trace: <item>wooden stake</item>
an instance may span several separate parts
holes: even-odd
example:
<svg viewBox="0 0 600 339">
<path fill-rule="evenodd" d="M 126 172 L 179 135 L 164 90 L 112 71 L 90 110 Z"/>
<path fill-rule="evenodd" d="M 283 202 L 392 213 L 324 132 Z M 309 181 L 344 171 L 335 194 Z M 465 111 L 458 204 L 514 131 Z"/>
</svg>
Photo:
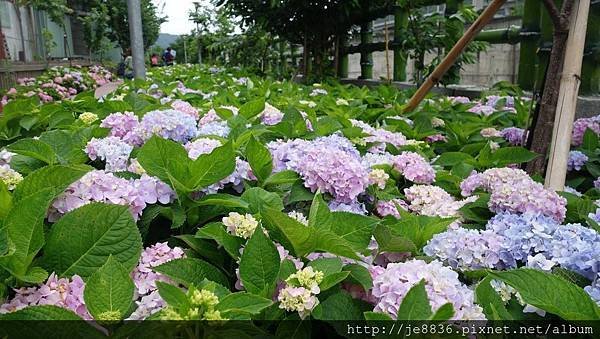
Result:
<svg viewBox="0 0 600 339">
<path fill-rule="evenodd" d="M 569 32 L 559 90 L 559 94 L 554 123 L 551 146 L 545 181 L 545 186 L 550 189 L 560 191 L 564 189 L 574 119 L 578 92 L 581 81 L 580 75 L 581 71 L 589 10 L 591 0 L 575 0 L 570 22 Z"/>
<path fill-rule="evenodd" d="M 409 112 L 415 109 L 424 98 L 431 88 L 437 84 L 443 76 L 454 63 L 466 47 L 485 26 L 492 20 L 494 15 L 507 0 L 493 0 L 489 5 L 456 43 L 441 62 L 434 70 L 416 92 L 405 107 L 403 112 Z"/>
<path fill-rule="evenodd" d="M 386 65 L 386 69 L 387 83 L 391 83 L 390 69 L 389 54 L 389 39 L 388 34 L 387 17 L 384 22 L 385 36 L 385 53 Z"/>
</svg>

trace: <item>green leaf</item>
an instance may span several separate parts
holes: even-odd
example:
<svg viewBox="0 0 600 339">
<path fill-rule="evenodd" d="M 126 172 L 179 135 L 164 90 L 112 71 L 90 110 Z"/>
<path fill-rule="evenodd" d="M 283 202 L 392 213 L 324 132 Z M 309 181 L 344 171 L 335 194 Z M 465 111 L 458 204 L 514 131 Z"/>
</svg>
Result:
<svg viewBox="0 0 600 339">
<path fill-rule="evenodd" d="M 299 176 L 296 172 L 289 170 L 285 170 L 278 172 L 271 175 L 264 181 L 264 186 L 272 185 L 289 184 L 293 183 L 299 180 Z"/>
<path fill-rule="evenodd" d="M 214 149 L 211 153 L 202 155 L 193 162 L 190 167 L 190 173 L 191 177 L 188 186 L 195 190 L 206 187 L 223 179 L 230 175 L 235 169 L 236 163 L 235 154 L 231 143 L 230 142 L 222 146 Z"/>
<path fill-rule="evenodd" d="M 318 229 L 310 233 L 315 240 L 314 250 L 328 252 L 337 255 L 342 256 L 353 259 L 360 260 L 360 257 L 355 253 L 357 252 L 349 242 L 332 232 L 328 230 L 324 229 Z"/>
<path fill-rule="evenodd" d="M 509 312 L 508 312 L 502 299 L 490 284 L 492 280 L 489 275 L 487 277 L 480 281 L 475 290 L 478 304 L 482 307 L 487 319 L 494 320 L 512 320 L 513 318 Z"/>
<path fill-rule="evenodd" d="M 243 243 L 244 243 L 244 239 L 234 236 L 230 234 L 225 230 L 225 226 L 219 222 L 207 224 L 199 228 L 195 236 L 204 239 L 212 239 L 217 242 L 217 244 L 223 247 L 232 258 L 237 259 L 239 258 L 239 250 Z"/>
<path fill-rule="evenodd" d="M 335 286 L 346 279 L 349 276 L 350 272 L 348 271 L 341 271 L 343 272 L 339 272 L 328 275 L 325 276 L 322 281 L 319 285 L 321 291 L 325 291 Z"/>
<path fill-rule="evenodd" d="M 343 291 L 340 291 L 321 301 L 315 308 L 312 313 L 313 317 L 318 320 L 334 320 L 342 321 L 359 320 L 363 318 L 363 312 L 358 304 L 358 301 L 354 299 L 347 293 Z"/>
<path fill-rule="evenodd" d="M 29 306 L 17 311 L 0 315 L 0 322 L 2 322 L 2 326 L 0 326 L 0 336 L 7 338 L 83 338 L 89 339 L 105 338 L 104 334 L 100 332 L 73 312 L 67 309 L 61 307 L 50 305 L 44 305 L 42 306 Z"/>
<path fill-rule="evenodd" d="M 458 152 L 444 152 L 439 156 L 435 162 L 436 165 L 445 166 L 452 166 L 463 163 L 474 164 L 476 163 L 476 160 L 470 155 L 466 153 Z"/>
<path fill-rule="evenodd" d="M 57 159 L 60 164 L 82 164 L 88 161 L 89 159 L 85 153 L 84 149 L 89 139 L 85 133 L 88 130 L 78 131 L 52 130 L 40 134 L 39 140 L 49 145 L 56 155 Z"/>
<path fill-rule="evenodd" d="M 371 289 L 373 284 L 372 277 L 368 269 L 361 265 L 357 264 L 350 264 L 343 267 L 343 271 L 349 271 L 350 273 L 349 279 L 353 282 L 361 285 L 366 292 Z"/>
<path fill-rule="evenodd" d="M 141 238 L 136 225 L 127 206 L 93 203 L 81 207 L 66 214 L 54 225 L 50 231 L 44 253 L 43 261 L 47 270 L 56 272 L 61 276 L 70 276 L 77 274 L 85 278 L 90 276 L 105 263 L 111 255 L 128 270 L 132 269 L 138 261 L 142 248 Z"/>
<path fill-rule="evenodd" d="M 398 236 L 393 234 L 390 228 L 384 225 L 380 224 L 375 227 L 374 236 L 378 244 L 378 249 L 380 253 L 389 252 L 407 252 L 416 253 L 417 249 L 416 245 L 410 240 L 404 237 Z"/>
<path fill-rule="evenodd" d="M 599 146 L 599 143 L 598 136 L 592 129 L 588 128 L 584 133 L 582 147 L 587 150 L 591 152 L 595 151 Z"/>
<path fill-rule="evenodd" d="M 170 184 L 171 187 L 176 190 L 182 190 L 186 193 L 191 191 L 191 187 L 184 184 L 188 181 L 191 175 L 189 166 L 191 162 L 186 151 L 183 146 L 173 141 L 161 138 L 157 136 L 153 136 L 138 150 L 137 159 L 140 164 L 146 171 L 149 175 L 157 177 L 163 181 Z"/>
<path fill-rule="evenodd" d="M 0 225 L 2 225 L 4 220 L 13 206 L 13 199 L 11 194 L 8 190 L 7 186 L 4 182 L 0 180 Z M 3 253 L 0 249 L 0 254 Z"/>
<path fill-rule="evenodd" d="M 275 193 L 267 191 L 261 188 L 255 187 L 245 190 L 241 197 L 245 201 L 250 205 L 250 212 L 253 214 L 258 213 L 265 209 L 274 209 L 279 211 L 283 210 L 284 207 L 282 199 Z"/>
<path fill-rule="evenodd" d="M 172 260 L 154 268 L 156 272 L 162 273 L 168 276 L 174 280 L 187 286 L 193 285 L 198 286 L 206 279 L 220 284 L 227 287 L 229 286 L 229 282 L 226 276 L 216 267 L 202 260 L 194 258 L 182 258 L 180 259 Z"/>
<path fill-rule="evenodd" d="M 9 151 L 43 161 L 48 164 L 53 165 L 57 160 L 57 156 L 54 151 L 49 145 L 42 141 L 34 139 L 21 139 L 16 142 L 6 147 Z"/>
<path fill-rule="evenodd" d="M 263 232 L 262 228 L 259 226 L 248 241 L 240 260 L 240 278 L 246 290 L 257 295 L 269 298 L 273 295 L 280 267 L 280 257 L 276 247 L 273 243 Z"/>
<path fill-rule="evenodd" d="M 220 206 L 232 208 L 241 208 L 247 210 L 251 206 L 245 201 L 239 197 L 233 195 L 221 193 L 216 194 L 211 194 L 204 197 L 199 200 L 194 201 L 194 205 L 199 206 Z"/>
<path fill-rule="evenodd" d="M 541 271 L 532 269 L 522 268 L 503 272 L 490 272 L 492 278 L 501 280 L 513 287 L 519 292 L 525 303 L 532 305 L 553 314 L 555 314 L 566 320 L 596 320 L 600 319 L 600 309 L 583 289 L 573 284 L 558 276 Z"/>
<path fill-rule="evenodd" d="M 370 217 L 348 212 L 334 212 L 330 214 L 327 223 L 330 230 L 348 242 L 357 252 L 365 249 L 369 243 L 375 227 L 379 222 L 377 219 Z"/>
<path fill-rule="evenodd" d="M 331 213 L 326 202 L 324 200 L 321 194 L 318 192 L 314 196 L 311 205 L 309 213 L 309 227 L 324 227 L 329 224 L 329 220 Z"/>
<path fill-rule="evenodd" d="M 135 287 L 132 279 L 130 275 L 130 270 L 126 269 L 122 264 L 110 255 L 105 264 L 89 277 L 86 283 L 86 287 L 84 291 L 84 298 L 86 306 L 91 315 L 97 320 L 118 320 L 114 318 L 123 319 L 127 314 L 132 305 L 133 301 Z M 112 317 L 107 319 L 107 312 L 111 312 Z"/>
<path fill-rule="evenodd" d="M 453 303 L 447 303 L 438 308 L 438 309 L 429 319 L 429 320 L 434 321 L 446 321 L 450 319 L 454 316 L 454 308 L 452 304 Z"/>
<path fill-rule="evenodd" d="M 509 164 L 516 164 L 521 163 L 528 162 L 534 159 L 539 156 L 538 154 L 530 151 L 522 147 L 502 147 L 492 153 L 491 158 L 494 163 L 498 166 L 501 166 Z"/>
<path fill-rule="evenodd" d="M 397 316 L 397 320 L 427 320 L 433 315 L 425 287 L 425 281 L 423 280 L 411 288 L 405 296 L 399 308 Z"/>
<path fill-rule="evenodd" d="M 271 174 L 273 167 L 272 157 L 270 151 L 261 143 L 254 137 L 251 137 L 248 142 L 246 149 L 246 157 L 248 161 L 253 173 L 261 183 L 264 183 L 267 178 Z"/>
<path fill-rule="evenodd" d="M 29 267 L 29 268 L 25 274 L 16 276 L 19 280 L 30 283 L 37 284 L 41 284 L 47 279 L 49 275 L 47 271 L 40 267 Z"/>
<path fill-rule="evenodd" d="M 236 313 L 259 314 L 264 309 L 274 304 L 271 300 L 257 295 L 245 292 L 236 292 L 228 295 L 221 299 L 215 309 L 220 311 L 225 316 L 230 313 Z"/>
<path fill-rule="evenodd" d="M 286 214 L 274 209 L 268 209 L 262 212 L 263 221 L 265 222 L 268 229 L 274 233 L 284 245 L 289 244 L 296 256 L 303 256 L 312 252 L 316 248 L 317 240 L 314 233 L 309 227 L 304 225 Z"/>
<path fill-rule="evenodd" d="M 332 274 L 341 272 L 343 266 L 342 262 L 340 258 L 319 258 L 309 262 L 308 266 L 312 267 L 315 271 L 319 271 L 323 272 L 324 276 Z"/>
<path fill-rule="evenodd" d="M 160 296 L 162 297 L 169 306 L 174 307 L 180 309 L 186 309 L 190 307 L 188 299 L 186 293 L 179 288 L 170 284 L 165 283 L 161 281 L 157 281 L 156 284 L 158 288 Z"/>
<path fill-rule="evenodd" d="M 415 245 L 417 249 L 421 249 L 435 234 L 443 232 L 455 219 L 453 218 L 444 218 L 421 215 L 416 215 L 400 210 L 401 219 L 387 225 L 393 234 L 403 237 L 411 241 Z"/>
<path fill-rule="evenodd" d="M 14 200 L 18 201 L 30 195 L 45 189 L 51 189 L 55 196 L 61 193 L 72 183 L 78 180 L 85 174 L 93 168 L 86 165 L 75 165 L 71 166 L 57 165 L 53 166 L 46 166 L 31 173 L 18 185 L 13 194 Z"/>
<path fill-rule="evenodd" d="M 240 107 L 239 114 L 245 118 L 250 119 L 261 113 L 265 108 L 265 100 L 263 99 L 258 99 L 256 100 L 250 101 L 244 104 Z"/>
<path fill-rule="evenodd" d="M 31 195 L 16 203 L 10 211 L 5 220 L 4 224 L 0 227 L 0 231 L 7 237 L 8 243 L 8 255 L 0 257 L 0 265 L 8 271 L 26 281 L 33 280 L 39 280 L 27 274 L 30 265 L 37 254 L 42 248 L 45 242 L 43 224 L 50 203 L 54 196 L 50 189 L 45 189 Z"/>
</svg>

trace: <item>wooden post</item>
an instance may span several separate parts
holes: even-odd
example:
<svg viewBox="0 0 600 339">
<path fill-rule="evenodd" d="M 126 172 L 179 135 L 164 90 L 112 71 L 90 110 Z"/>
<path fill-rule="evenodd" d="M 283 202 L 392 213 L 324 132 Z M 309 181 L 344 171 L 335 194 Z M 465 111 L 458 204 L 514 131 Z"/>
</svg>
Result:
<svg viewBox="0 0 600 339">
<path fill-rule="evenodd" d="M 347 46 L 347 39 L 348 41 L 347 33 L 339 36 L 339 49 L 338 53 L 339 53 L 338 76 L 340 78 L 348 78 L 349 61 L 349 57 L 347 51 L 346 52 Z"/>
<path fill-rule="evenodd" d="M 389 84 L 392 81 L 390 69 L 389 54 L 389 43 L 388 30 L 387 19 L 384 19 L 384 27 L 385 33 L 384 31 L 385 45 L 385 49 L 386 69 L 386 79 Z"/>
<path fill-rule="evenodd" d="M 579 87 L 588 16 L 590 4 L 590 0 L 575 0 L 572 13 L 560 85 L 558 102 L 556 113 L 545 183 L 547 188 L 559 191 L 564 189 L 574 119 Z"/>
<path fill-rule="evenodd" d="M 492 20 L 494 15 L 505 2 L 507 0 L 493 0 L 490 4 L 451 49 L 442 61 L 419 88 L 410 100 L 404 109 L 405 112 L 409 112 L 415 109 L 433 86 L 439 82 L 439 81 L 460 55 L 466 47 L 483 28 Z"/>
</svg>

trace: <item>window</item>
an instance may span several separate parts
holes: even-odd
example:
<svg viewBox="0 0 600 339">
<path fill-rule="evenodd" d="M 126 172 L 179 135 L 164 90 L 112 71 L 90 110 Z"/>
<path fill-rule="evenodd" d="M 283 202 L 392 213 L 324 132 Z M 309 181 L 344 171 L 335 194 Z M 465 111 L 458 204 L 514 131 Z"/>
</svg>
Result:
<svg viewBox="0 0 600 339">
<path fill-rule="evenodd" d="M 10 8 L 9 5 L 11 6 L 7 1 L 1 0 L 0 1 L 0 17 L 1 27 L 6 28 L 11 28 L 11 20 L 9 12 Z"/>
</svg>

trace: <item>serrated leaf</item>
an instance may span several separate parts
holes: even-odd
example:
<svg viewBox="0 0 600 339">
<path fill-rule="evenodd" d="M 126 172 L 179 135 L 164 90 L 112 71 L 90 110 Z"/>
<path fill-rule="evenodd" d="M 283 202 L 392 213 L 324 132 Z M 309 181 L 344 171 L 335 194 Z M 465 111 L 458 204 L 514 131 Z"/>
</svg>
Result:
<svg viewBox="0 0 600 339">
<path fill-rule="evenodd" d="M 235 170 L 236 162 L 232 145 L 230 142 L 222 146 L 215 148 L 211 153 L 202 155 L 191 163 L 189 172 L 191 177 L 187 182 L 189 187 L 195 190 L 206 187 L 223 179 L 230 175 Z"/>
<path fill-rule="evenodd" d="M 371 320 L 372 321 L 393 321 L 394 319 L 390 316 L 388 314 L 377 312 L 364 312 L 364 316 L 367 321 Z"/>
<path fill-rule="evenodd" d="M 532 305 L 546 311 L 557 315 L 566 320 L 596 320 L 600 319 L 600 309 L 583 289 L 569 282 L 558 276 L 534 269 L 522 268 L 503 272 L 490 272 L 492 278 L 501 280 L 513 287 L 519 292 L 525 303 Z"/>
<path fill-rule="evenodd" d="M 502 299 L 490 284 L 492 279 L 488 276 L 479 282 L 475 290 L 478 304 L 482 307 L 487 319 L 494 320 L 512 320 L 513 318 L 507 310 Z M 495 318 L 497 314 L 498 318 Z"/>
<path fill-rule="evenodd" d="M 254 214 L 260 212 L 265 209 L 274 209 L 279 211 L 283 210 L 284 207 L 282 199 L 275 193 L 267 191 L 262 188 L 255 187 L 245 190 L 241 197 L 241 199 L 247 202 L 250 206 L 250 213 Z"/>
<path fill-rule="evenodd" d="M 299 176 L 296 172 L 289 170 L 284 170 L 279 172 L 271 174 L 264 182 L 264 186 L 273 185 L 288 184 L 293 183 L 299 180 Z"/>
<path fill-rule="evenodd" d="M 246 157 L 248 161 L 253 173 L 261 183 L 264 183 L 271 173 L 273 168 L 273 163 L 271 154 L 269 150 L 253 136 L 249 140 L 246 147 Z"/>
<path fill-rule="evenodd" d="M 227 287 L 229 286 L 229 282 L 226 276 L 216 267 L 202 260 L 194 258 L 182 258 L 178 259 L 172 260 L 154 268 L 156 272 L 162 273 L 168 276 L 174 280 L 187 286 L 193 285 L 198 286 L 206 279 L 220 284 Z"/>
<path fill-rule="evenodd" d="M 126 269 L 122 264 L 110 255 L 105 264 L 89 277 L 86 283 L 86 287 L 84 291 L 84 298 L 86 306 L 91 315 L 97 320 L 117 320 L 113 317 L 118 314 L 119 319 L 126 317 L 132 305 L 133 301 L 135 287 L 132 279 L 130 275 L 130 270 Z M 107 312 L 113 313 L 111 318 L 105 319 Z"/>
<path fill-rule="evenodd" d="M 45 189 L 51 189 L 54 195 L 57 195 L 61 193 L 72 183 L 76 181 L 93 168 L 86 165 L 76 165 L 70 166 L 58 165 L 42 167 L 41 168 L 29 174 L 17 187 L 13 193 L 14 200 L 18 201 L 30 195 Z"/>
<path fill-rule="evenodd" d="M 212 239 L 225 249 L 230 256 L 235 259 L 239 258 L 239 250 L 242 245 L 245 241 L 243 239 L 232 235 L 226 232 L 225 227 L 222 223 L 218 222 L 219 223 L 212 223 L 205 225 L 198 229 L 196 236 L 203 239 Z"/>
<path fill-rule="evenodd" d="M 454 308 L 452 304 L 453 303 L 446 303 L 441 306 L 428 320 L 435 321 L 446 321 L 450 319 L 454 316 Z"/>
<path fill-rule="evenodd" d="M 341 272 L 343 266 L 341 258 L 319 258 L 309 262 L 308 266 L 312 267 L 315 271 L 319 271 L 323 272 L 324 276 L 332 274 Z"/>
<path fill-rule="evenodd" d="M 335 286 L 343 281 L 349 276 L 350 272 L 348 271 L 343 271 L 341 272 L 333 273 L 325 276 L 319 285 L 321 291 L 325 291 Z"/>
<path fill-rule="evenodd" d="M 239 110 L 239 114 L 245 118 L 250 119 L 254 117 L 260 113 L 265 109 L 265 100 L 263 99 L 258 99 L 256 100 L 250 101 L 242 105 Z"/>
<path fill-rule="evenodd" d="M 14 143 L 6 147 L 9 151 L 36 159 L 40 160 L 50 165 L 54 164 L 57 160 L 57 156 L 51 146 L 42 141 L 28 138 L 29 139 L 21 139 Z"/>
<path fill-rule="evenodd" d="M 265 222 L 270 231 L 279 236 L 281 242 L 290 246 L 296 256 L 303 256 L 311 252 L 316 248 L 317 240 L 314 233 L 306 226 L 294 219 L 283 213 L 273 209 L 268 209 L 262 212 L 263 221 Z"/>
<path fill-rule="evenodd" d="M 180 309 L 186 309 L 190 307 L 189 302 L 186 293 L 179 288 L 170 284 L 165 283 L 157 280 L 156 284 L 160 295 L 169 306 L 174 307 Z"/>
<path fill-rule="evenodd" d="M 51 228 L 43 256 L 44 267 L 62 276 L 70 276 L 77 274 L 85 278 L 90 276 L 105 263 L 111 255 L 128 270 L 132 269 L 138 261 L 142 248 L 141 237 L 128 207 L 119 205 L 111 205 L 99 203 L 93 203 L 81 207 L 66 214 Z"/>
<path fill-rule="evenodd" d="M 257 314 L 274 303 L 271 300 L 257 295 L 245 292 L 236 292 L 228 295 L 221 299 L 215 309 L 221 311 L 225 316 L 229 313 L 238 313 Z"/>
<path fill-rule="evenodd" d="M 403 299 L 398 310 L 397 317 L 398 320 L 427 320 L 433 315 L 425 287 L 425 281 L 423 280 L 412 286 Z"/>
<path fill-rule="evenodd" d="M 234 208 L 238 208 L 247 209 L 251 206 L 248 203 L 239 197 L 233 195 L 221 193 L 212 194 L 202 197 L 200 200 L 194 201 L 194 205 L 199 206 L 220 206 Z"/>
<path fill-rule="evenodd" d="M 343 267 L 343 271 L 350 271 L 350 277 L 349 275 L 350 280 L 361 285 L 366 292 L 371 289 L 373 284 L 372 277 L 368 269 L 361 265 L 357 264 L 350 264 Z"/>
<path fill-rule="evenodd" d="M 248 242 L 240 259 L 240 278 L 247 291 L 265 297 L 271 297 L 275 288 L 279 271 L 281 259 L 276 247 L 270 239 L 268 239 L 259 225 Z"/>
</svg>

